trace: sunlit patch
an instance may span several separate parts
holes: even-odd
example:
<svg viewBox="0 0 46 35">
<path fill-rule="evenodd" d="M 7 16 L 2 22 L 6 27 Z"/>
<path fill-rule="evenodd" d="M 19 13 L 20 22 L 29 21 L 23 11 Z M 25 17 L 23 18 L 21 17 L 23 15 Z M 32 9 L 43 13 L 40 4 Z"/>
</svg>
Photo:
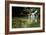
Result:
<svg viewBox="0 0 46 35">
<path fill-rule="evenodd" d="M 37 22 L 37 20 L 34 21 Z"/>
</svg>

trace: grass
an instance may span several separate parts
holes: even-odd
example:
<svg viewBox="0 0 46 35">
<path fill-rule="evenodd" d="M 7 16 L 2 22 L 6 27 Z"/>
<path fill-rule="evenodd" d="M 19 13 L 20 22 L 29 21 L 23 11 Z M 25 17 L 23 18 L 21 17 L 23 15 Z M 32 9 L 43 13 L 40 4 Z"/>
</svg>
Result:
<svg viewBox="0 0 46 35">
<path fill-rule="evenodd" d="M 12 20 L 12 28 L 28 28 L 35 27 L 39 27 L 40 26 L 40 22 L 38 18 L 37 21 L 38 22 L 33 21 L 30 19 L 29 19 L 22 17 L 13 17 Z"/>
</svg>

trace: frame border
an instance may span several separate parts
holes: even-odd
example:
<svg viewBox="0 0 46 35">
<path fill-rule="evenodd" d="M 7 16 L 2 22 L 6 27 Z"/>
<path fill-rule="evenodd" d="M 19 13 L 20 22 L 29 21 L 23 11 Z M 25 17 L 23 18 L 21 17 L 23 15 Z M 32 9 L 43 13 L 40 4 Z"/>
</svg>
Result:
<svg viewBox="0 0 46 35">
<path fill-rule="evenodd" d="M 37 32 L 35 33 L 40 32 L 45 32 L 45 3 L 35 2 L 29 2 L 17 1 L 5 1 L 5 34 L 14 34 L 25 33 L 34 33 Z M 28 4 L 39 5 L 43 5 L 43 30 L 39 30 L 29 31 L 31 30 L 27 31 L 21 31 L 13 32 L 9 32 L 9 5 L 10 3 L 13 4 L 11 3 L 16 4 L 14 3 L 19 4 Z"/>
</svg>

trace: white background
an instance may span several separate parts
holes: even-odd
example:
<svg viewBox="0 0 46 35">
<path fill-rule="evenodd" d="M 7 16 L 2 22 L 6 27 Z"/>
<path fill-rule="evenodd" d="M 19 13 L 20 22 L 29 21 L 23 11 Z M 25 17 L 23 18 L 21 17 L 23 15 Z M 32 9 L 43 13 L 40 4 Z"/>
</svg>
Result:
<svg viewBox="0 0 46 35">
<path fill-rule="evenodd" d="M 0 35 L 5 35 L 5 0 L 0 0 Z M 45 32 L 42 32 L 42 33 L 27 33 L 27 34 L 16 34 L 16 35 L 46 35 L 46 30 L 45 30 Z M 45 2 L 46 3 L 46 0 L 27 0 L 27 1 L 30 1 L 31 2 L 31 1 L 34 1 L 34 2 Z M 45 12 L 45 20 L 46 20 L 46 12 Z M 45 26 L 46 26 L 46 22 L 45 22 Z M 45 28 L 46 29 L 46 27 Z M 24 0 L 23 1 L 24 1 Z M 25 0 L 26 1 L 26 0 Z M 46 6 L 46 5 L 45 5 Z M 45 8 L 46 8 L 46 7 Z"/>
</svg>

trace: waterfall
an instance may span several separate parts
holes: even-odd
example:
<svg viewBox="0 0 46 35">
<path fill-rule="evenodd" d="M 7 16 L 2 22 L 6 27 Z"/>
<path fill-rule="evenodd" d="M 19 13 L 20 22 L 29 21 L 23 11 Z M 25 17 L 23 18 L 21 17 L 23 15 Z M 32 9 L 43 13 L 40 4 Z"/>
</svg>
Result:
<svg viewBox="0 0 46 35">
<path fill-rule="evenodd" d="M 31 17 L 30 16 L 32 15 L 28 14 L 28 21 L 30 21 Z"/>
<path fill-rule="evenodd" d="M 34 13 L 31 13 L 31 21 L 33 22 L 35 20 L 35 16 Z"/>
</svg>

